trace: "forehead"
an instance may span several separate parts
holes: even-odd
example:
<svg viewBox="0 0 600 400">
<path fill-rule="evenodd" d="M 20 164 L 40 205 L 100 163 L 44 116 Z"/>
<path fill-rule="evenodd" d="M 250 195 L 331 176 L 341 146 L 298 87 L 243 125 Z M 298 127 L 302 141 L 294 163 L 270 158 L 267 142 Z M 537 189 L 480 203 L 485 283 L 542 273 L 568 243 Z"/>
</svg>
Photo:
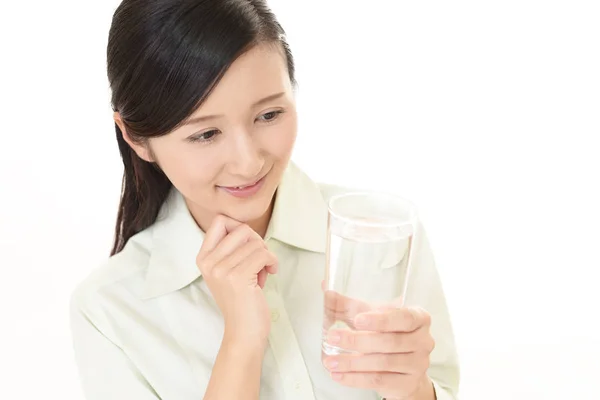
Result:
<svg viewBox="0 0 600 400">
<path fill-rule="evenodd" d="M 272 45 L 262 45 L 251 49 L 238 58 L 230 67 L 208 97 L 195 114 L 203 114 L 215 112 L 225 112 L 234 107 L 247 107 L 260 99 L 279 92 L 292 93 L 292 85 L 290 81 L 285 58 L 282 51 Z"/>
</svg>

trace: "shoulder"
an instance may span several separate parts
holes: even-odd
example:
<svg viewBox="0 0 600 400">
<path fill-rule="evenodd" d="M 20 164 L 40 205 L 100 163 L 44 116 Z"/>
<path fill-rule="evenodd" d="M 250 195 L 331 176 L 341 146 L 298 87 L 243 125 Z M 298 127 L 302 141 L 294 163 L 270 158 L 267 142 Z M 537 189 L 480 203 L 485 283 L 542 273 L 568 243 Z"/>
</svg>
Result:
<svg viewBox="0 0 600 400">
<path fill-rule="evenodd" d="M 99 312 L 107 301 L 118 301 L 125 296 L 133 296 L 140 291 L 145 279 L 150 254 L 151 236 L 151 227 L 132 237 L 122 251 L 106 260 L 103 264 L 95 266 L 87 276 L 73 290 L 71 294 L 71 307 L 73 311 L 77 311 L 91 317 Z"/>
</svg>

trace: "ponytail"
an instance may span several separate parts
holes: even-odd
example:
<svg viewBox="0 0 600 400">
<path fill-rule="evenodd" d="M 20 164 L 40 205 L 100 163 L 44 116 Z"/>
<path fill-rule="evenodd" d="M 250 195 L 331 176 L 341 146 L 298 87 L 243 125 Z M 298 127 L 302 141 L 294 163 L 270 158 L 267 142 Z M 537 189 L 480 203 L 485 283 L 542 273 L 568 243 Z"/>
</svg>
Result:
<svg viewBox="0 0 600 400">
<path fill-rule="evenodd" d="M 172 186 L 171 182 L 157 166 L 140 158 L 124 139 L 123 134 L 117 124 L 115 124 L 116 135 L 119 149 L 124 165 L 124 171 L 120 201 L 115 230 L 114 242 L 111 252 L 111 256 L 120 252 L 132 236 L 145 229 L 154 223 L 162 205 L 166 199 Z"/>
</svg>

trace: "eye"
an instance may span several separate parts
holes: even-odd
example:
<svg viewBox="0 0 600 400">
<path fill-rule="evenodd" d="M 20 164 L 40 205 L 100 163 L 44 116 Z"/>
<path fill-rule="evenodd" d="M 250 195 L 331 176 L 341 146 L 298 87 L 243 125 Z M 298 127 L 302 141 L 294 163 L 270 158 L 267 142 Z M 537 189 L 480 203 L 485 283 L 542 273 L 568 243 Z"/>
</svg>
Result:
<svg viewBox="0 0 600 400">
<path fill-rule="evenodd" d="M 197 135 L 194 135 L 189 137 L 189 141 L 194 142 L 209 142 L 213 141 L 220 132 L 221 131 L 215 130 L 210 130 Z"/>
<path fill-rule="evenodd" d="M 271 111 L 261 115 L 257 118 L 262 122 L 271 122 L 277 119 L 281 113 L 282 114 L 285 111 L 281 110 L 277 110 L 275 111 Z"/>
</svg>

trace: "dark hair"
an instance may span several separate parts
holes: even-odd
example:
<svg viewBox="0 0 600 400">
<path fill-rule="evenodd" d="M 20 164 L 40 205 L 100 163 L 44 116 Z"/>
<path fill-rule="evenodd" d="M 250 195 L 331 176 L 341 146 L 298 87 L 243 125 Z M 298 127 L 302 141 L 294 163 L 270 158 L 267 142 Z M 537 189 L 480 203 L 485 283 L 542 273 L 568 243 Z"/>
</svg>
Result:
<svg viewBox="0 0 600 400">
<path fill-rule="evenodd" d="M 142 142 L 148 138 L 162 136 L 174 130 L 199 107 L 233 62 L 240 56 L 258 44 L 267 43 L 279 46 L 287 60 L 288 71 L 291 81 L 295 84 L 293 58 L 284 37 L 285 33 L 264 0 L 124 0 L 115 12 L 110 30 L 107 52 L 107 70 L 112 96 L 112 109 L 119 112 L 127 132 L 133 140 Z M 125 141 L 119 127 L 115 124 L 116 136 L 124 167 L 122 189 L 111 256 L 120 252 L 131 237 L 154 223 L 161 207 L 173 185 L 159 167 L 140 158 Z"/>
</svg>

